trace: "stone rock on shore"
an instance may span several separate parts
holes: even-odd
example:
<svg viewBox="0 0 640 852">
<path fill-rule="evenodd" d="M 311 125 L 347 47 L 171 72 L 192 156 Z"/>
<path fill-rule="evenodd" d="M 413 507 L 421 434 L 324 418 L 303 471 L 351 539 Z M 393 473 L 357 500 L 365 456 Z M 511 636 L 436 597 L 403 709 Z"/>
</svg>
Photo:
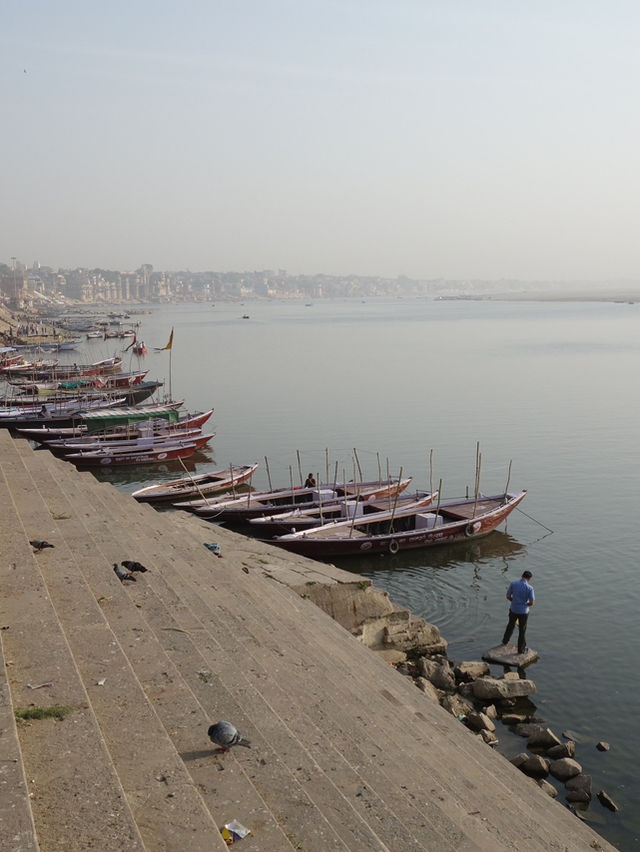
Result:
<svg viewBox="0 0 640 852">
<path fill-rule="evenodd" d="M 565 785 L 568 791 L 566 798 L 570 802 L 579 802 L 588 803 L 592 797 L 592 775 L 579 774 L 568 780 Z"/>
<path fill-rule="evenodd" d="M 540 727 L 537 731 L 532 732 L 528 739 L 527 744 L 528 748 L 537 748 L 544 749 L 545 751 L 555 746 L 562 746 L 563 744 L 550 728 L 544 728 Z"/>
<path fill-rule="evenodd" d="M 531 695 L 537 692 L 535 682 L 525 679 L 496 679 L 489 677 L 482 677 L 473 681 L 473 692 L 475 697 L 482 700 L 507 699 Z"/>
<path fill-rule="evenodd" d="M 436 688 L 447 691 L 455 692 L 456 686 L 454 675 L 447 659 L 434 659 L 427 657 L 422 657 L 417 661 L 416 665 L 420 674 L 428 679 Z"/>
<path fill-rule="evenodd" d="M 558 794 L 558 790 L 549 782 L 545 779 L 541 778 L 536 780 L 536 782 L 541 789 L 549 796 L 552 798 L 556 798 Z"/>
<path fill-rule="evenodd" d="M 566 781 L 578 775 L 582 772 L 582 767 L 578 762 L 571 758 L 562 758 L 552 762 L 549 767 L 549 770 L 552 775 L 559 780 Z"/>
<path fill-rule="evenodd" d="M 598 791 L 597 797 L 601 804 L 608 809 L 614 812 L 618 812 L 619 807 L 604 790 Z"/>
<path fill-rule="evenodd" d="M 541 755 L 528 755 L 524 753 L 511 760 L 522 772 L 531 777 L 538 778 L 546 777 L 549 773 L 549 764 Z"/>
<path fill-rule="evenodd" d="M 554 760 L 567 757 L 572 758 L 575 754 L 575 742 L 570 740 L 565 743 L 562 743 L 547 750 L 547 756 Z"/>
<path fill-rule="evenodd" d="M 444 694 L 440 700 L 440 705 L 457 718 L 461 716 L 466 716 L 475 710 L 473 703 L 466 698 L 457 694 Z"/>
<path fill-rule="evenodd" d="M 472 711 L 467 714 L 466 723 L 468 727 L 477 732 L 484 730 L 494 732 L 496 728 L 495 724 L 492 721 L 486 714 L 476 711 Z"/>
<path fill-rule="evenodd" d="M 407 611 L 396 610 L 377 616 L 367 617 L 354 632 L 367 647 L 374 648 L 392 648 L 414 654 L 439 653 L 445 653 L 448 644 L 442 637 L 437 627 L 426 622 Z"/>
<path fill-rule="evenodd" d="M 487 662 L 479 661 L 467 661 L 457 663 L 454 668 L 454 674 L 458 682 L 470 682 L 476 679 L 490 674 L 490 667 Z"/>
</svg>

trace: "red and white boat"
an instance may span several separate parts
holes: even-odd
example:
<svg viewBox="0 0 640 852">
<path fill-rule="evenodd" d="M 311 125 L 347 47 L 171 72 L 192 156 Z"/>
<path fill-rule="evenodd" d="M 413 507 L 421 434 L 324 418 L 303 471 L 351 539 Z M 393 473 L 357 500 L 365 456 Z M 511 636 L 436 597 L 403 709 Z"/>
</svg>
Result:
<svg viewBox="0 0 640 852">
<path fill-rule="evenodd" d="M 140 502 L 172 501 L 181 498 L 198 497 L 203 498 L 207 495 L 231 489 L 249 480 L 259 465 L 255 463 L 250 465 L 234 466 L 224 469 L 150 485 L 136 491 L 131 495 Z"/>
<path fill-rule="evenodd" d="M 169 444 L 155 448 L 145 450 L 133 449 L 121 451 L 111 450 L 73 453 L 64 455 L 63 459 L 71 462 L 77 467 L 96 467 L 155 464 L 185 458 L 193 455 L 196 449 L 196 444 L 192 442 L 181 444 Z"/>
</svg>

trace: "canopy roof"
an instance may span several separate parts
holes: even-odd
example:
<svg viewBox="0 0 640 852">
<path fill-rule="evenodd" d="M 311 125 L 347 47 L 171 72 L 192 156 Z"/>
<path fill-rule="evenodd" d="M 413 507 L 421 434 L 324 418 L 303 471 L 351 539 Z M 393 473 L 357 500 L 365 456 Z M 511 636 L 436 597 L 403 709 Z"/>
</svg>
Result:
<svg viewBox="0 0 640 852">
<path fill-rule="evenodd" d="M 140 421 L 158 418 L 174 422 L 179 421 L 179 413 L 176 408 L 169 406 L 155 406 L 145 409 L 130 407 L 115 407 L 88 414 L 82 414 L 82 419 L 86 423 L 88 432 L 94 432 L 118 426 L 133 424 Z"/>
</svg>

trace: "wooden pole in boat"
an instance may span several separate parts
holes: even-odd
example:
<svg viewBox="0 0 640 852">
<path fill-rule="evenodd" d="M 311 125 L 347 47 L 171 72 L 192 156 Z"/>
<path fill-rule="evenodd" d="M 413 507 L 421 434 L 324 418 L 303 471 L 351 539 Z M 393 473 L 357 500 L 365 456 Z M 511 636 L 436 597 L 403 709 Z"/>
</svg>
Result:
<svg viewBox="0 0 640 852">
<path fill-rule="evenodd" d="M 360 477 L 360 481 L 363 481 L 363 477 L 361 468 L 356 448 L 353 449 L 354 457 L 355 461 L 357 465 L 359 477 Z"/>
<path fill-rule="evenodd" d="M 328 448 L 325 448 L 325 465 L 326 477 L 325 482 L 329 483 L 330 482 L 329 475 L 329 453 Z"/>
<path fill-rule="evenodd" d="M 334 471 L 333 490 L 335 491 L 337 487 L 338 473 L 338 462 L 336 459 Z"/>
<path fill-rule="evenodd" d="M 296 450 L 297 457 L 298 471 L 299 471 L 300 485 L 302 486 L 304 482 L 301 465 L 301 459 L 299 450 Z"/>
<path fill-rule="evenodd" d="M 438 489 L 438 496 L 435 515 L 434 520 L 434 530 L 437 523 L 437 519 L 439 515 L 440 505 L 441 501 L 442 487 L 442 479 L 440 479 Z"/>
<path fill-rule="evenodd" d="M 233 479 L 233 465 L 230 461 L 229 467 L 230 471 L 231 485 L 232 493 L 235 499 L 236 494 L 235 487 L 235 483 Z"/>
<path fill-rule="evenodd" d="M 433 493 L 433 449 L 431 449 L 429 459 L 429 483 L 430 493 Z"/>
<path fill-rule="evenodd" d="M 391 485 L 390 472 L 389 459 L 387 456 L 386 463 L 387 490 L 387 498 L 389 507 L 391 507 Z"/>
<path fill-rule="evenodd" d="M 323 513 L 322 494 L 322 490 L 318 485 L 318 501 L 320 521 L 321 525 L 323 524 Z M 320 483 L 319 472 L 316 474 L 318 483 Z"/>
<path fill-rule="evenodd" d="M 506 501 L 508 494 L 508 488 L 510 483 L 512 464 L 512 460 L 509 461 L 507 482 L 505 488 L 504 498 Z"/>
<path fill-rule="evenodd" d="M 480 452 L 478 458 L 478 462 L 476 475 L 475 492 L 475 496 L 473 514 L 474 518 L 476 516 L 479 494 L 480 475 L 481 467 L 482 456 Z"/>
<path fill-rule="evenodd" d="M 377 459 L 377 463 L 379 478 L 379 486 L 381 486 L 382 482 L 382 472 L 381 470 L 380 455 L 378 451 L 376 454 Z"/>
<path fill-rule="evenodd" d="M 399 497 L 399 489 L 397 489 L 395 494 L 393 506 L 392 511 L 392 515 L 390 523 L 390 531 L 393 532 L 393 527 L 395 514 Z M 399 482 L 402 478 L 403 469 L 401 466 L 398 479 Z"/>
<path fill-rule="evenodd" d="M 290 483 L 290 487 L 292 495 L 292 502 L 295 506 L 296 501 L 295 498 L 295 490 L 293 482 L 293 470 L 291 465 L 289 465 Z"/>
<path fill-rule="evenodd" d="M 273 490 L 268 459 L 265 455 L 265 466 L 267 474 L 269 486 L 269 490 L 271 491 Z"/>
<path fill-rule="evenodd" d="M 205 495 L 202 492 L 197 483 L 192 476 L 188 470 L 182 458 L 178 457 L 178 460 L 186 473 L 192 484 L 196 489 L 201 499 L 203 499 L 206 504 L 209 505 L 209 501 Z"/>
</svg>

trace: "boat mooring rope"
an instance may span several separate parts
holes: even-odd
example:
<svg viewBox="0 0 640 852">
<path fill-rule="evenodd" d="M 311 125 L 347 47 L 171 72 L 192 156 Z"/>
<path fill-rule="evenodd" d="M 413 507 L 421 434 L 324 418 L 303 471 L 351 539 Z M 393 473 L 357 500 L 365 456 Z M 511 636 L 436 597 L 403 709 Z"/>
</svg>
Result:
<svg viewBox="0 0 640 852">
<path fill-rule="evenodd" d="M 518 511 L 550 533 L 554 533 L 554 531 L 549 528 L 533 517 L 525 512 L 519 507 L 516 507 Z"/>
</svg>

